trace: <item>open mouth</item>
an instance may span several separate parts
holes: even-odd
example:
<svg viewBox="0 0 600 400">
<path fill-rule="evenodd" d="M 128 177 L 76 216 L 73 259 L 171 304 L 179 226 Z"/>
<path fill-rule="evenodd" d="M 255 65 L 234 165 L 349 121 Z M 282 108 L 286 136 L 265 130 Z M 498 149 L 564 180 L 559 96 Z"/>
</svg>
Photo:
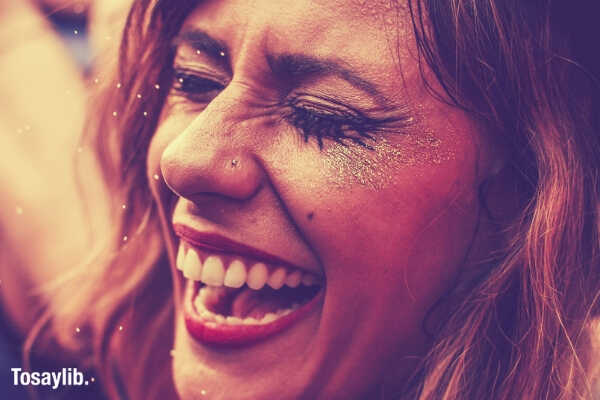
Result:
<svg viewBox="0 0 600 400">
<path fill-rule="evenodd" d="M 196 243 L 192 244 L 186 239 L 182 239 L 179 246 L 176 264 L 187 280 L 184 311 L 186 327 L 191 336 L 202 343 L 213 344 L 242 345 L 265 339 L 290 327 L 316 306 L 323 284 L 320 277 L 312 273 L 287 265 L 273 263 L 271 258 L 269 261 L 249 258 L 236 254 L 231 254 L 205 248 Z"/>
</svg>

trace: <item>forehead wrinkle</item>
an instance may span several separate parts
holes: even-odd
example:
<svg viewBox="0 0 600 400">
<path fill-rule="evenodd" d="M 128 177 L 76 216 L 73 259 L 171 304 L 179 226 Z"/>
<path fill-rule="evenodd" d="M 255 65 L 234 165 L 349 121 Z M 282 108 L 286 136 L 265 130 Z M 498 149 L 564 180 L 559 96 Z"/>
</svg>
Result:
<svg viewBox="0 0 600 400">
<path fill-rule="evenodd" d="M 390 58 L 394 65 L 394 73 L 399 80 L 404 78 L 398 69 L 406 54 L 398 55 L 399 45 L 403 47 L 410 32 L 404 32 L 405 19 L 400 17 L 396 1 L 382 0 L 333 0 L 283 1 L 273 5 L 265 1 L 254 0 L 249 2 L 233 1 L 235 9 L 227 11 L 224 16 L 219 7 L 220 1 L 207 3 L 210 10 L 208 14 L 201 11 L 202 5 L 198 9 L 197 18 L 192 18 L 191 24 L 221 38 L 229 37 L 228 44 L 231 51 L 231 66 L 240 71 L 239 67 L 251 67 L 250 73 L 255 77 L 259 76 L 266 77 L 269 70 L 268 54 L 301 53 L 320 58 L 329 58 L 340 55 L 342 50 L 346 48 L 357 49 L 348 38 L 355 27 L 384 40 L 363 47 L 361 52 L 344 53 L 344 58 L 333 57 L 341 60 L 365 80 L 375 82 L 382 91 L 391 84 L 390 69 L 373 57 L 377 54 Z M 385 14 L 391 15 L 394 22 L 393 26 L 374 21 Z M 402 96 L 400 92 L 389 92 L 384 95 L 389 101 Z M 268 4 L 270 12 L 250 12 L 252 8 L 263 7 Z M 248 58 L 262 58 L 266 62 L 256 63 L 248 63 Z"/>
<path fill-rule="evenodd" d="M 377 22 L 386 21 L 397 14 L 402 10 L 406 10 L 406 0 L 314 0 L 315 3 L 321 6 L 327 7 L 337 11 L 341 10 L 345 13 L 360 19 L 371 19 L 371 22 Z"/>
</svg>

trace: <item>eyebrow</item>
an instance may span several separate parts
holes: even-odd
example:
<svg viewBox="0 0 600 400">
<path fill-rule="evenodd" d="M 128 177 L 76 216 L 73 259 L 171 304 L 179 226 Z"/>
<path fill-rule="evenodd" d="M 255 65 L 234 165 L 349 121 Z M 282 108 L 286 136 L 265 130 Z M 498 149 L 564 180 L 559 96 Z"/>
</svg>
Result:
<svg viewBox="0 0 600 400">
<path fill-rule="evenodd" d="M 336 76 L 346 81 L 356 88 L 365 92 L 372 96 L 380 102 L 384 103 L 388 103 L 387 99 L 380 91 L 375 84 L 361 77 L 356 73 L 339 62 L 335 60 L 327 59 L 321 59 L 304 54 L 292 53 L 285 53 L 274 55 L 267 55 L 267 60 L 270 67 L 273 72 L 278 75 L 284 76 L 295 82 L 302 81 L 311 77 L 317 76 L 321 77 L 331 75 Z"/>
<path fill-rule="evenodd" d="M 219 63 L 227 65 L 229 67 L 228 63 L 229 59 L 229 51 L 226 45 L 221 41 L 214 38 L 204 31 L 197 29 L 193 29 L 191 30 L 185 30 L 175 37 L 172 43 L 175 48 L 182 45 L 186 45 L 209 56 Z"/>
<path fill-rule="evenodd" d="M 282 53 L 280 54 L 267 54 L 266 58 L 269 66 L 273 73 L 295 83 L 301 82 L 312 77 L 336 76 L 346 81 L 356 88 L 369 94 L 379 103 L 389 105 L 390 101 L 383 94 L 375 84 L 363 78 L 337 60 L 319 58 L 300 53 Z M 182 32 L 173 41 L 174 46 L 187 45 L 201 52 L 230 69 L 229 60 L 229 50 L 225 43 L 211 36 L 205 31 L 198 29 L 190 29 Z"/>
</svg>

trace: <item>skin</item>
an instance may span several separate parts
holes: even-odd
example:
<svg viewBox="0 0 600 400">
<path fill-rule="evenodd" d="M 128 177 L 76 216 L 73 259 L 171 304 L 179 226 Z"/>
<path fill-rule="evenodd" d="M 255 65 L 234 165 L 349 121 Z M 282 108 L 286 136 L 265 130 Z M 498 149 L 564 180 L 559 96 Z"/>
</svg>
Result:
<svg viewBox="0 0 600 400">
<path fill-rule="evenodd" d="M 182 45 L 175 63 L 217 80 L 224 78 L 228 85 L 201 105 L 173 93 L 165 106 L 148 155 L 148 176 L 160 208 L 175 281 L 177 322 L 174 355 L 174 381 L 181 398 L 240 399 L 347 399 L 392 392 L 414 368 L 417 359 L 430 345 L 422 325 L 433 304 L 455 284 L 460 272 L 477 261 L 470 247 L 485 248 L 485 229 L 479 218 L 478 188 L 492 166 L 491 145 L 464 114 L 432 98 L 425 89 L 415 56 L 416 50 L 409 17 L 403 12 L 352 1 L 207 1 L 188 17 L 182 30 L 202 29 L 229 47 L 225 66 Z M 324 297 L 316 311 L 286 331 L 262 343 L 235 349 L 218 349 L 203 345 L 189 337 L 182 320 L 182 276 L 175 268 L 173 259 L 178 243 L 170 228 L 173 219 L 181 220 L 204 231 L 215 232 L 279 256 L 325 277 Z M 310 79 L 285 91 L 286 84 L 269 70 L 266 54 L 297 53 L 337 60 L 379 88 L 394 115 L 411 115 L 411 125 L 392 124 L 374 134 L 373 151 L 351 143 L 345 147 L 326 139 L 321 150 L 314 138 L 305 143 L 299 130 L 280 118 L 285 109 L 280 98 L 301 92 L 328 96 L 361 111 L 376 109 L 377 100 L 337 76 Z"/>
</svg>

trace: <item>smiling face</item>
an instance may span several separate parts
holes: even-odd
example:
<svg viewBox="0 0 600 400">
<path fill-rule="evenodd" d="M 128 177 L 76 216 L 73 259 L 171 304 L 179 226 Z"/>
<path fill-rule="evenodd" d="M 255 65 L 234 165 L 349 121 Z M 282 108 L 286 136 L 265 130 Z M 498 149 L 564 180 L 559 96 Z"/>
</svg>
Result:
<svg viewBox="0 0 600 400">
<path fill-rule="evenodd" d="M 173 373 L 178 392 L 185 398 L 237 399 L 353 398 L 369 392 L 381 384 L 400 384 L 428 345 L 423 325 L 429 309 L 452 285 L 468 257 L 468 250 L 475 237 L 478 214 L 477 189 L 489 170 L 489 147 L 466 116 L 432 98 L 426 91 L 418 68 L 410 20 L 404 11 L 352 1 L 206 1 L 186 19 L 178 39 L 174 83 L 150 148 L 148 175 L 162 214 L 175 282 L 177 321 Z"/>
</svg>

